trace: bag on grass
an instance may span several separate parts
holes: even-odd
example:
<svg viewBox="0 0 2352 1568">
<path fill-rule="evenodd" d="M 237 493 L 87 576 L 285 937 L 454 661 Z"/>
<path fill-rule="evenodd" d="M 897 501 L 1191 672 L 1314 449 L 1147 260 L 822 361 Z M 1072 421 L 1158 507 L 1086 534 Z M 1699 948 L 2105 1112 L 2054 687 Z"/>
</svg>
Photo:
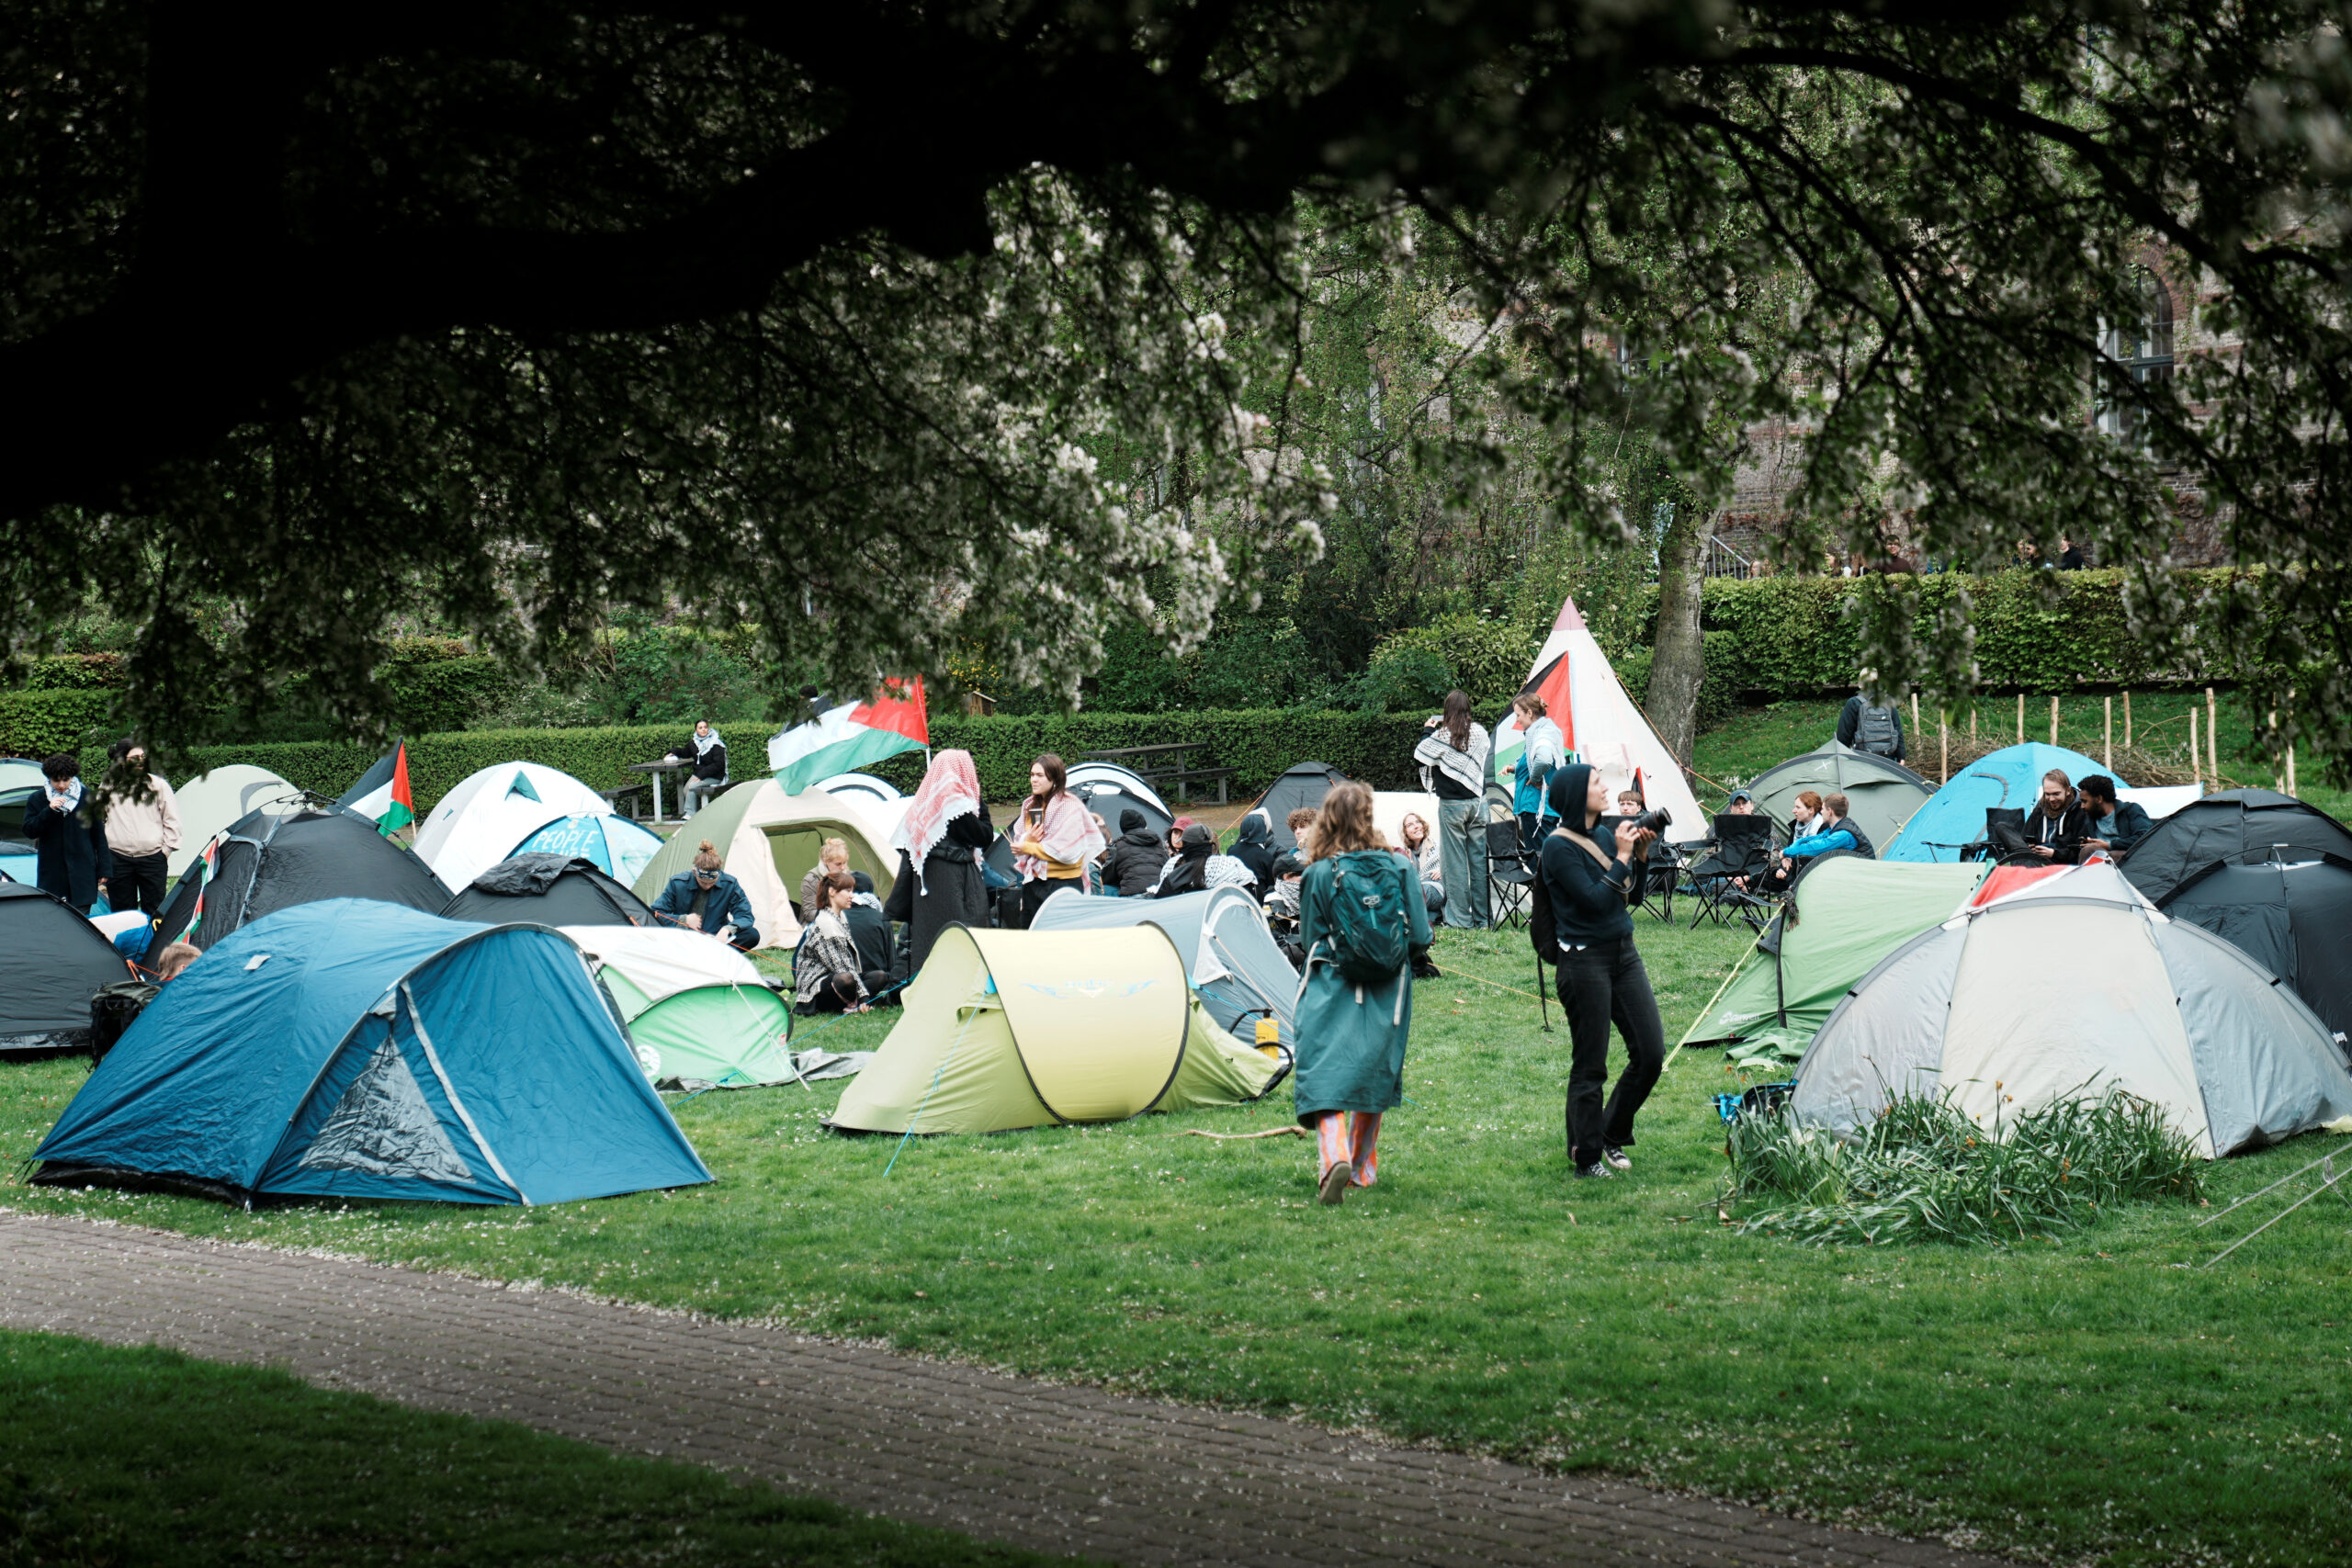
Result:
<svg viewBox="0 0 2352 1568">
<path fill-rule="evenodd" d="M 91 1034 L 93 1061 L 102 1060 L 152 999 L 159 993 L 159 987 L 142 980 L 130 979 L 112 983 L 94 993 L 91 1003 Z"/>
</svg>

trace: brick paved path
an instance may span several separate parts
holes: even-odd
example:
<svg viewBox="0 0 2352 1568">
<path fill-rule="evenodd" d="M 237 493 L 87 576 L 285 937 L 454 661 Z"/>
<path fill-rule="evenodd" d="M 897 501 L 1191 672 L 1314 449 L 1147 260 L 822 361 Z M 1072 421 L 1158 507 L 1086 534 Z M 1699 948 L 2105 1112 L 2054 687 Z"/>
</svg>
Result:
<svg viewBox="0 0 2352 1568">
<path fill-rule="evenodd" d="M 1116 1397 L 813 1340 L 779 1329 L 707 1320 L 444 1275 L 196 1240 L 146 1230 L 0 1213 L 0 1325 L 56 1331 L 118 1344 L 160 1343 L 209 1359 L 275 1364 L 310 1381 L 440 1410 L 507 1419 L 610 1447 L 745 1471 L 860 1509 L 1023 1546 L 1132 1563 L 1362 1564 L 1893 1564 L 1990 1568 L 1990 1559 L 1583 1477 L 1558 1478 L 1496 1461 L 1390 1447 L 1301 1425 Z"/>
</svg>

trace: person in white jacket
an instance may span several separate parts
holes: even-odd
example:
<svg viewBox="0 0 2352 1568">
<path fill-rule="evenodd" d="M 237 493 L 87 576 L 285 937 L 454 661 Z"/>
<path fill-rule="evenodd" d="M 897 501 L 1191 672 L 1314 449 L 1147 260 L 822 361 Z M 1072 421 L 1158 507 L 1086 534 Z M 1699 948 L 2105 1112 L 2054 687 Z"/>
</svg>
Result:
<svg viewBox="0 0 2352 1568">
<path fill-rule="evenodd" d="M 107 897 L 116 913 L 135 910 L 153 916 L 161 914 L 167 888 L 167 863 L 170 853 L 181 846 L 181 826 L 173 792 L 165 778 L 144 772 L 147 754 L 143 746 L 127 738 L 110 748 L 111 763 L 107 780 L 105 830 L 113 867 L 106 885 Z M 126 774 L 144 774 L 145 787 L 117 791 L 116 781 Z"/>
<path fill-rule="evenodd" d="M 1427 732 L 1414 751 L 1424 790 L 1438 795 L 1441 856 L 1447 896 L 1445 924 L 1459 929 L 1483 929 L 1489 923 L 1484 827 L 1487 819 L 1485 790 L 1493 744 L 1487 729 L 1472 720 L 1470 698 L 1459 688 L 1447 694 L 1442 713 L 1428 720 Z"/>
</svg>

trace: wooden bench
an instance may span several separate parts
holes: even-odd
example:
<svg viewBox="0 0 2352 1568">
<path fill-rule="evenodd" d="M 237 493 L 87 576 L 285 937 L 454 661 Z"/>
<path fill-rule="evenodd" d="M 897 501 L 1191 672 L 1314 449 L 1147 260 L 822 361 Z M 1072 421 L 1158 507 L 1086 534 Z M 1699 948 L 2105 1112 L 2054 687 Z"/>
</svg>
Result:
<svg viewBox="0 0 2352 1568">
<path fill-rule="evenodd" d="M 616 814 L 641 822 L 651 807 L 651 785 L 646 782 L 597 792 L 612 807 Z"/>
<path fill-rule="evenodd" d="M 1189 786 L 1193 784 L 1205 784 L 1214 780 L 1217 786 L 1217 804 L 1228 804 L 1229 781 L 1237 770 L 1227 767 L 1189 767 L 1182 769 L 1166 769 L 1137 774 L 1155 789 L 1166 794 L 1171 785 L 1180 803 L 1189 804 Z"/>
</svg>

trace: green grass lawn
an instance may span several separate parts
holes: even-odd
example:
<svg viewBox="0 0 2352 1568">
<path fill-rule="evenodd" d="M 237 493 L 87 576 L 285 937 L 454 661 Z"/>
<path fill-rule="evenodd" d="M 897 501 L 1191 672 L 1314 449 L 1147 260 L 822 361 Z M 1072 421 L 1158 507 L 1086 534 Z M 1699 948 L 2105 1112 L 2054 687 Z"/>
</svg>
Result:
<svg viewBox="0 0 2352 1568">
<path fill-rule="evenodd" d="M 506 1424 L 420 1412 L 360 1395 L 320 1391 L 279 1372 L 206 1364 L 165 1350 L 113 1348 L 48 1335 L 0 1333 L 0 1563 L 92 1568 L 141 1562 L 197 1566 L 315 1561 L 360 1566 L 419 1561 L 502 1568 L 521 1564 L 865 1564 L 879 1568 L 1041 1564 L 1062 1562 L 783 1496 L 762 1483 L 741 1484 L 697 1466 L 623 1455 Z"/>
<path fill-rule="evenodd" d="M 1334 1211 L 1316 1204 L 1304 1140 L 1222 1143 L 1182 1134 L 1285 1126 L 1290 1100 L 1091 1128 L 914 1142 L 886 1178 L 896 1140 L 839 1138 L 820 1128 L 838 1085 L 701 1095 L 677 1114 L 720 1180 L 700 1189 L 525 1212 L 358 1205 L 242 1213 L 189 1198 L 17 1189 L 13 1204 L 591 1290 L 666 1306 L 784 1318 L 801 1328 L 1132 1392 L 1272 1412 L 1571 1470 L 1590 1469 L 2059 1561 L 2324 1563 L 2345 1559 L 2351 1241 L 2338 1200 L 2311 1203 L 2210 1271 L 2197 1267 L 2252 1225 L 2236 1217 L 2202 1231 L 2184 1206 L 2137 1208 L 2085 1233 L 2009 1250 L 1823 1251 L 1729 1231 L 1716 1213 L 1724 1143 L 1708 1097 L 1729 1083 L 1717 1055 L 1684 1055 L 1644 1115 L 1634 1179 L 1579 1185 L 1568 1178 L 1560 1120 L 1567 1038 L 1540 1032 L 1520 932 L 1445 936 L 1438 956 L 1455 975 L 1420 987 L 1405 1105 L 1384 1133 L 1381 1185 Z M 1642 916 L 1639 929 L 1673 1037 L 1708 999 L 1745 935 L 1662 931 Z M 25 1154 L 80 1083 L 84 1064 L 60 1060 L 0 1066 L 0 1137 Z M 2213 1171 L 2216 1207 L 2324 1151 L 2310 1139 Z M 831 1027 L 826 1045 L 876 1044 L 888 1013 Z"/>
</svg>

